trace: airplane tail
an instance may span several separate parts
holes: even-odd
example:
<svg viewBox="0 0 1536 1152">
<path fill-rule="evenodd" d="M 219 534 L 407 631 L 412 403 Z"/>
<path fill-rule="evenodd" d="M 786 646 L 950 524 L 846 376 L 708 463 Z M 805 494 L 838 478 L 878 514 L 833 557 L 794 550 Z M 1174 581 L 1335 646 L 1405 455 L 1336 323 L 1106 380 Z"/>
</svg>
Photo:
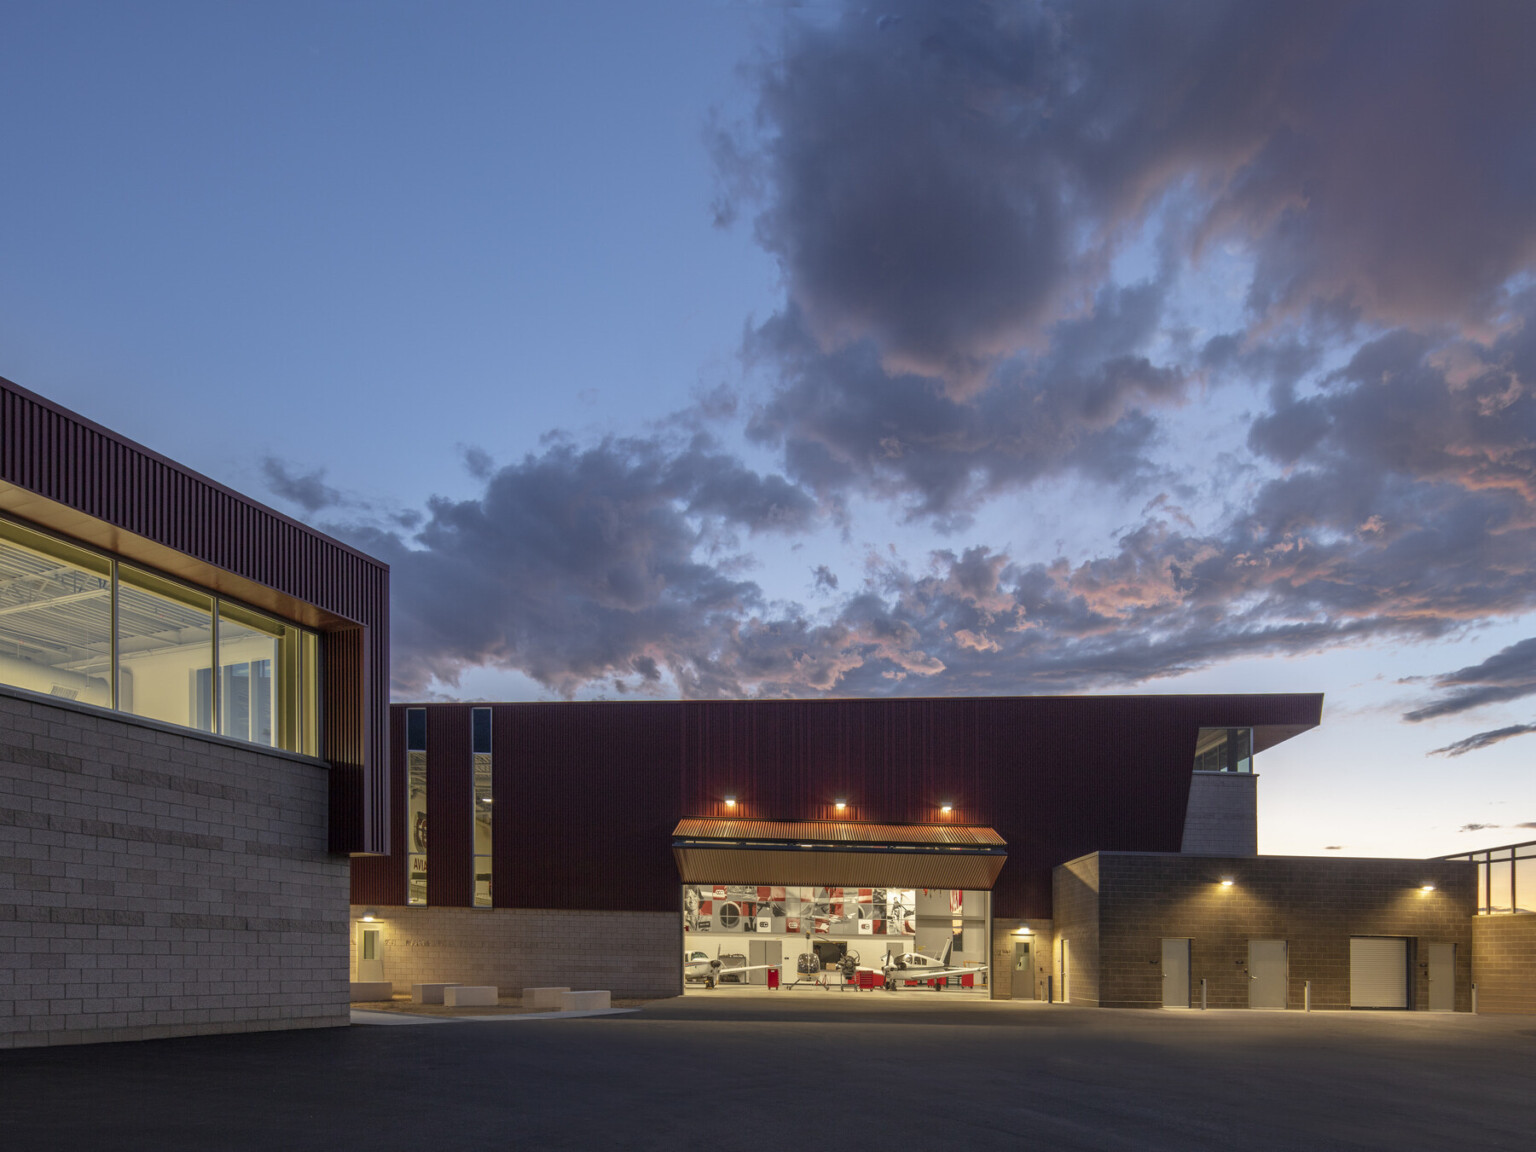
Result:
<svg viewBox="0 0 1536 1152">
<path fill-rule="evenodd" d="M 954 944 L 954 938 L 951 933 L 938 958 L 939 967 L 945 967 L 949 966 Z"/>
</svg>

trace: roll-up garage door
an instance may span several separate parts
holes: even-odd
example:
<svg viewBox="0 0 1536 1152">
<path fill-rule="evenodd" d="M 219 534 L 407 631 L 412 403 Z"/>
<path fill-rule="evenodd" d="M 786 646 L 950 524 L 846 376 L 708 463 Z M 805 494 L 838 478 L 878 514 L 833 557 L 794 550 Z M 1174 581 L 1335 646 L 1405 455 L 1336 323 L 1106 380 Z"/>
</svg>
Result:
<svg viewBox="0 0 1536 1152">
<path fill-rule="evenodd" d="M 1408 1007 L 1408 987 L 1407 939 L 1403 938 L 1369 937 L 1351 938 L 1351 967 L 1350 1000 L 1351 1008 L 1387 1008 L 1404 1009 Z"/>
</svg>

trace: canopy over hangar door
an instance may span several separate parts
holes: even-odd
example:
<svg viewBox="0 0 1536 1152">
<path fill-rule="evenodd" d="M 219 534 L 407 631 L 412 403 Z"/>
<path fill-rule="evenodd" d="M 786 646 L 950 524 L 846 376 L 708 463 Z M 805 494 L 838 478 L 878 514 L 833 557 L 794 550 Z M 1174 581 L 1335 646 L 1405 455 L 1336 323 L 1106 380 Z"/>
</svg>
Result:
<svg viewBox="0 0 1536 1152">
<path fill-rule="evenodd" d="M 1406 938 L 1380 937 L 1353 937 L 1350 942 L 1351 977 L 1350 982 L 1350 1004 L 1352 1008 L 1404 1009 L 1408 1007 L 1408 942 Z"/>
<path fill-rule="evenodd" d="M 863 885 L 888 888 L 990 891 L 1006 859 L 1006 843 L 993 829 L 979 826 L 933 825 L 890 825 L 837 821 L 782 821 L 694 818 L 682 820 L 674 830 L 672 847 L 681 879 L 686 883 L 766 883 L 792 885 Z"/>
</svg>

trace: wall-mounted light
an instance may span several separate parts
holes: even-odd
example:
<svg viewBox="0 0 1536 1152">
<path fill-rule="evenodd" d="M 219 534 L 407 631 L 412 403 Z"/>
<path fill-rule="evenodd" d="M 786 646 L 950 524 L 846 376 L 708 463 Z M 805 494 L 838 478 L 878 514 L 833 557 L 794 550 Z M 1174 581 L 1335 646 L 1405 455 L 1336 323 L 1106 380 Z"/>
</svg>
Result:
<svg viewBox="0 0 1536 1152">
<path fill-rule="evenodd" d="M 483 804 L 489 805 L 493 803 L 493 798 L 489 797 L 479 797 L 479 802 Z"/>
<path fill-rule="evenodd" d="M 847 806 L 846 801 L 842 799 L 837 799 L 834 803 L 834 807 L 836 811 L 841 812 L 845 811 Z"/>
<path fill-rule="evenodd" d="M 379 918 L 376 909 L 368 908 L 361 917 L 362 922 L 369 923 L 376 922 Z"/>
<path fill-rule="evenodd" d="M 728 808 L 733 809 L 737 806 L 737 799 L 733 796 L 726 796 L 724 799 L 725 806 Z"/>
<path fill-rule="evenodd" d="M 941 813 L 945 815 L 951 814 L 953 810 L 952 804 L 948 803 L 942 803 L 940 809 Z"/>
<path fill-rule="evenodd" d="M 1022 936 L 1026 936 L 1031 934 L 1031 928 L 1026 924 L 1020 926 L 1015 930 L 1015 934 Z"/>
<path fill-rule="evenodd" d="M 1433 883 L 1426 883 L 1421 886 L 1420 891 L 1425 892 L 1434 892 L 1436 887 Z"/>
<path fill-rule="evenodd" d="M 1222 877 L 1219 884 L 1223 887 L 1232 887 L 1235 882 L 1233 878 L 1229 877 Z"/>
</svg>

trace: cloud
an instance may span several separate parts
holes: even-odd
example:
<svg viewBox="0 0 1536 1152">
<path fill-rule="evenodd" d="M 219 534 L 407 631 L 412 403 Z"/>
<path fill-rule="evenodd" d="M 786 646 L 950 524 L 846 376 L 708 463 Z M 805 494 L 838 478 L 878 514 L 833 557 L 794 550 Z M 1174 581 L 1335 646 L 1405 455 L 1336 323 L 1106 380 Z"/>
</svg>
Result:
<svg viewBox="0 0 1536 1152">
<path fill-rule="evenodd" d="M 1479 733 L 1443 747 L 1432 750 L 1431 755 L 1438 754 L 1457 756 L 1491 746 L 1516 736 L 1536 732 L 1536 724 L 1519 724 Z"/>
<path fill-rule="evenodd" d="M 309 514 L 339 504 L 343 498 L 338 490 L 324 483 L 325 469 L 320 467 L 301 472 L 275 456 L 267 456 L 260 462 L 268 490 L 281 499 L 297 505 Z"/>
<path fill-rule="evenodd" d="M 1507 701 L 1536 693 L 1536 636 L 1509 646 L 1480 663 L 1436 677 L 1435 687 L 1453 689 L 1449 696 L 1405 714 L 1405 720 L 1418 721 L 1458 713 L 1486 704 Z"/>
</svg>

